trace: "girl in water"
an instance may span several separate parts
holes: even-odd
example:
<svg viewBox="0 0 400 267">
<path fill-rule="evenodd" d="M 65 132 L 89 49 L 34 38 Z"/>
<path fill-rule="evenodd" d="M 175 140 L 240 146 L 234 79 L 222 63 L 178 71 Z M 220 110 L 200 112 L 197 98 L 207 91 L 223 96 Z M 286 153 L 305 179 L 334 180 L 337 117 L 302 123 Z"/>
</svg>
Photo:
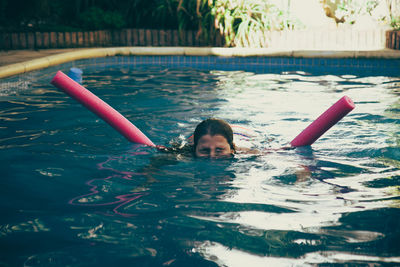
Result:
<svg viewBox="0 0 400 267">
<path fill-rule="evenodd" d="M 203 121 L 196 126 L 193 136 L 189 139 L 192 139 L 192 143 L 188 145 L 173 144 L 172 147 L 168 148 L 163 146 L 158 147 L 159 150 L 167 152 L 173 152 L 184 155 L 190 154 L 195 157 L 200 158 L 209 158 L 216 159 L 233 157 L 234 154 L 238 153 L 255 154 L 259 154 L 259 151 L 246 148 L 237 148 L 233 141 L 233 131 L 231 127 L 228 123 L 220 119 L 210 118 Z"/>
<path fill-rule="evenodd" d="M 230 157 L 236 152 L 236 148 L 233 142 L 233 133 L 232 129 L 229 124 L 222 120 L 218 119 L 211 118 L 205 120 L 198 124 L 194 132 L 193 139 L 193 143 L 192 152 L 195 157 L 222 158 Z"/>
<path fill-rule="evenodd" d="M 172 152 L 173 154 L 188 155 L 190 154 L 195 157 L 206 158 L 228 158 L 233 156 L 236 151 L 235 145 L 233 142 L 233 130 L 229 124 L 221 119 L 210 118 L 203 121 L 196 126 L 194 133 L 189 139 L 189 144 L 173 143 L 171 147 L 161 146 L 157 146 L 158 150 L 164 152 Z"/>
</svg>

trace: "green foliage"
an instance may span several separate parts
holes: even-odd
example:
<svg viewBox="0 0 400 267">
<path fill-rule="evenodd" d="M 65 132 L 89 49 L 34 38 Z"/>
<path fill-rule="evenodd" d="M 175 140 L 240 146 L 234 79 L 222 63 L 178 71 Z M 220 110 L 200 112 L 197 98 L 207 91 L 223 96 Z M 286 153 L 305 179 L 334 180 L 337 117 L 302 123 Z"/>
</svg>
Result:
<svg viewBox="0 0 400 267">
<path fill-rule="evenodd" d="M 395 30 L 400 30 L 400 17 L 396 17 L 398 18 L 392 18 L 391 23 L 392 28 Z"/>
<path fill-rule="evenodd" d="M 296 25 L 286 18 L 288 18 L 286 13 L 267 1 L 257 0 L 215 0 L 212 5 L 211 11 L 213 16 L 215 17 L 215 26 L 225 38 L 226 45 L 230 46 L 249 47 L 265 47 L 266 45 L 265 40 L 269 30 L 279 30 L 291 28 L 292 29 L 296 27 Z"/>
<path fill-rule="evenodd" d="M 357 18 L 363 15 L 371 15 L 371 11 L 379 4 L 379 0 L 341 0 L 339 6 L 338 4 L 337 9 L 335 13 L 336 17 L 343 19 L 346 23 L 350 24 L 354 24 L 356 22 Z"/>
<path fill-rule="evenodd" d="M 119 29 L 123 27 L 160 29 L 194 30 L 198 33 L 196 37 L 206 43 L 214 38 L 217 33 L 223 36 L 226 46 L 253 47 L 265 47 L 269 31 L 276 30 L 297 29 L 303 26 L 299 22 L 292 19 L 288 11 L 282 10 L 267 0 L 75 0 L 71 1 L 55 0 L 0 0 L 0 31 L 19 31 L 23 30 L 44 31 L 96 30 L 101 29 Z M 354 23 L 359 15 L 370 15 L 380 0 L 329 0 L 339 4 L 334 15 L 350 24 Z M 391 26 L 395 29 L 400 29 L 400 17 L 392 16 Z"/>
<path fill-rule="evenodd" d="M 158 29 L 177 29 L 177 17 L 176 12 L 177 0 L 121 0 L 114 6 L 122 15 L 125 21 L 127 27 L 137 28 Z"/>
<path fill-rule="evenodd" d="M 8 28 L 20 28 L 35 30 L 47 30 L 55 28 L 64 29 L 74 29 L 78 28 L 87 30 L 108 29 L 118 29 L 123 27 L 164 29 L 193 30 L 197 32 L 197 38 L 206 43 L 214 38 L 218 29 L 228 46 L 265 46 L 264 36 L 268 30 L 277 30 L 289 28 L 293 28 L 293 24 L 287 18 L 286 14 L 265 0 L 136 0 L 97 0 L 93 1 L 77 0 L 67 2 L 60 0 L 1 0 L 0 11 L 8 16 L 2 17 L 3 21 L 9 21 Z M 21 10 L 21 6 L 27 7 Z"/>
<path fill-rule="evenodd" d="M 122 16 L 119 12 L 115 11 L 105 11 L 100 8 L 93 6 L 95 7 L 91 7 L 80 15 L 79 19 L 82 26 L 86 29 L 90 30 L 109 29 L 119 29 L 125 26 L 125 22 Z"/>
<path fill-rule="evenodd" d="M 205 42 L 214 36 L 215 30 L 213 27 L 214 18 L 211 14 L 211 9 L 209 5 L 208 6 L 209 0 L 155 0 L 151 7 L 151 12 L 147 13 L 146 18 L 144 17 L 140 21 L 147 21 L 143 27 L 147 28 L 152 27 L 160 29 L 177 29 L 180 31 L 189 30 L 193 30 L 197 31 L 197 38 L 198 38 Z"/>
<path fill-rule="evenodd" d="M 149 15 L 155 23 L 154 26 L 156 28 L 161 26 L 165 29 L 168 29 L 175 28 L 178 23 L 178 22 L 176 11 L 178 6 L 178 1 L 170 0 L 172 1 L 164 0 L 157 0 L 155 4 L 155 8 L 150 8 L 151 12 Z"/>
<path fill-rule="evenodd" d="M 197 38 L 201 38 L 203 41 L 213 37 L 215 30 L 213 27 L 213 18 L 209 4 L 209 0 L 205 0 L 189 1 L 180 0 L 177 7 L 178 27 L 179 31 L 186 30 L 197 30 Z"/>
</svg>

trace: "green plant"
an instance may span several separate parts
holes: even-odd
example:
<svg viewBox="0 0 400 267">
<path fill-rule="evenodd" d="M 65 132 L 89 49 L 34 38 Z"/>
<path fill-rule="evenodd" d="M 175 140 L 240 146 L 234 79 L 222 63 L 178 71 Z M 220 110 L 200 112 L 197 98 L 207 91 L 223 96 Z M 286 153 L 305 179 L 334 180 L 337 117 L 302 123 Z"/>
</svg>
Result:
<svg viewBox="0 0 400 267">
<path fill-rule="evenodd" d="M 348 24 L 354 24 L 356 21 L 358 17 L 365 15 L 371 15 L 371 11 L 379 4 L 379 0 L 341 0 L 337 7 L 337 9 L 335 12 L 335 16 L 340 19 L 344 21 Z"/>
<path fill-rule="evenodd" d="M 155 3 L 154 8 L 151 9 L 151 14 L 152 20 L 166 29 L 171 29 L 175 28 L 178 23 L 177 16 L 177 11 L 178 1 L 174 0 L 156 0 Z"/>
<path fill-rule="evenodd" d="M 392 28 L 395 30 L 400 30 L 400 17 L 396 17 L 398 18 L 392 18 L 391 23 Z"/>
<path fill-rule="evenodd" d="M 206 41 L 213 36 L 215 30 L 213 27 L 213 18 L 209 4 L 209 0 L 155 0 L 155 4 L 151 16 L 154 21 L 158 21 L 158 27 L 177 29 L 181 32 L 185 30 L 193 30 L 197 31 L 196 38 Z"/>
<path fill-rule="evenodd" d="M 206 42 L 214 37 L 215 29 L 213 26 L 213 17 L 211 13 L 211 9 L 209 4 L 213 1 L 207 0 L 198 0 L 194 1 L 188 0 L 178 0 L 177 2 L 178 4 L 176 8 L 177 13 L 178 31 L 189 30 L 197 30 L 196 38 Z"/>
<path fill-rule="evenodd" d="M 105 11 L 98 7 L 95 6 L 91 7 L 80 15 L 79 19 L 81 23 L 84 28 L 89 30 L 108 29 L 119 29 L 125 26 L 125 22 L 121 14 L 116 11 Z"/>
<path fill-rule="evenodd" d="M 266 46 L 266 36 L 270 30 L 279 30 L 291 28 L 295 28 L 295 24 L 290 20 L 288 14 L 286 13 L 267 1 L 257 0 L 214 0 L 211 6 L 211 12 L 215 19 L 215 26 L 225 38 L 225 42 L 227 46 L 251 47 L 262 47 Z"/>
</svg>

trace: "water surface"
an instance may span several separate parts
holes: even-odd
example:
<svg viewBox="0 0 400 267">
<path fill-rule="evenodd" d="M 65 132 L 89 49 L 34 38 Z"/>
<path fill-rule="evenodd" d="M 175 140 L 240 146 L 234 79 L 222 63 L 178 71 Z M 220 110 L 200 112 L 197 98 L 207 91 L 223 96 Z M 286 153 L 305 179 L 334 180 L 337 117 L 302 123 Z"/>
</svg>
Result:
<svg viewBox="0 0 400 267">
<path fill-rule="evenodd" d="M 124 66 L 84 68 L 84 85 L 128 118 L 157 144 L 165 145 L 186 140 L 200 121 L 209 117 L 218 117 L 232 124 L 251 129 L 255 134 L 251 140 L 236 140 L 241 145 L 264 151 L 263 155 L 238 155 L 232 160 L 211 160 L 161 153 L 154 149 L 129 143 L 109 126 L 48 83 L 55 72 L 50 71 L 34 75 L 28 80 L 3 80 L 0 101 L 0 157 L 2 174 L 0 192 L 0 264 L 7 266 L 137 266 L 256 266 L 349 264 L 354 265 L 400 265 L 399 195 L 400 175 L 400 79 L 396 77 L 355 75 L 315 74 L 296 71 L 262 73 L 153 66 Z M 311 147 L 282 150 L 294 137 L 320 114 L 345 94 L 354 100 L 356 108 Z"/>
</svg>

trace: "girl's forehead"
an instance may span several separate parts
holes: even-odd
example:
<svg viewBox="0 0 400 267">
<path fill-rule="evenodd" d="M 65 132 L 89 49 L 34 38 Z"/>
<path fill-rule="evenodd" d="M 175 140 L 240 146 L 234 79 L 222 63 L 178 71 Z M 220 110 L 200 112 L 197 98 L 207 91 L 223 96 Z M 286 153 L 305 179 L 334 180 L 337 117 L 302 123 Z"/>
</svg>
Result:
<svg viewBox="0 0 400 267">
<path fill-rule="evenodd" d="M 205 134 L 207 135 L 203 135 L 199 140 L 199 143 L 206 143 L 210 142 L 221 143 L 227 143 L 227 139 L 224 136 L 220 135 L 213 135 Z"/>
</svg>

